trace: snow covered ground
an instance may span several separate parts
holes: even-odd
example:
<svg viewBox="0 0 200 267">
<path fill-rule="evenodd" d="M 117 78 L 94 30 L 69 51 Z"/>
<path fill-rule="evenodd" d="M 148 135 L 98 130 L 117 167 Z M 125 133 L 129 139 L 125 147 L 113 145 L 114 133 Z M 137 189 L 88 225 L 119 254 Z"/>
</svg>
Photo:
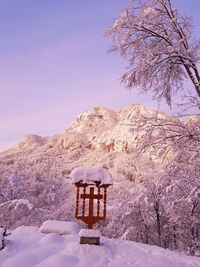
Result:
<svg viewBox="0 0 200 267">
<path fill-rule="evenodd" d="M 200 258 L 186 256 L 179 253 L 166 250 L 158 247 L 141 244 L 129 241 L 125 241 L 117 239 L 110 239 L 101 237 L 102 246 L 88 245 L 79 245 L 79 235 L 71 235 L 61 236 L 54 233 L 48 234 L 41 233 L 38 227 L 22 226 L 13 231 L 12 234 L 7 237 L 7 245 L 4 249 L 0 251 L 0 267 L 13 267 L 17 266 L 22 267 L 30 267 L 34 266 L 39 267 L 94 267 L 123 267 L 127 266 L 134 267 L 200 267 Z"/>
</svg>

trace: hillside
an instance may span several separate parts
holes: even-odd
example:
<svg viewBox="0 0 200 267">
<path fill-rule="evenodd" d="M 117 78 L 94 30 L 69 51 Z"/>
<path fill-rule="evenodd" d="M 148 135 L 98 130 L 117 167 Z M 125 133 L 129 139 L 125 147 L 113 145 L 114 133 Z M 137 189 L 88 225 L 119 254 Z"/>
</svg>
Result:
<svg viewBox="0 0 200 267">
<path fill-rule="evenodd" d="M 200 255 L 199 224 L 200 205 L 199 198 L 200 193 L 199 184 L 199 123 L 196 117 L 191 117 L 184 122 L 166 114 L 140 105 L 133 105 L 129 107 L 116 110 L 111 110 L 101 107 L 96 107 L 79 115 L 69 128 L 59 134 L 49 137 L 43 137 L 31 134 L 27 135 L 14 147 L 0 154 L 0 225 L 13 229 L 22 225 L 39 226 L 44 221 L 49 219 L 73 221 L 75 208 L 75 187 L 72 183 L 70 176 L 71 171 L 78 166 L 93 166 L 108 169 L 112 175 L 114 184 L 108 188 L 107 213 L 107 219 L 95 225 L 107 237 L 121 238 L 186 252 L 191 255 Z M 140 155 L 138 153 L 138 149 L 144 140 L 148 143 L 157 138 L 161 139 Z M 165 154 L 169 146 L 173 147 L 170 153 Z M 151 117 L 141 123 L 141 116 L 144 120 L 146 116 Z M 138 122 L 142 127 L 135 131 Z M 145 131 L 150 134 L 145 135 Z"/>
<path fill-rule="evenodd" d="M 24 224 L 35 224 L 39 223 L 44 219 L 50 217 L 57 219 L 73 218 L 73 202 L 74 190 L 68 177 L 72 169 L 78 166 L 92 166 L 108 168 L 114 177 L 115 182 L 115 186 L 111 191 L 110 198 L 112 199 L 119 188 L 127 187 L 132 182 L 141 183 L 144 179 L 146 174 L 153 173 L 155 168 L 159 168 L 148 156 L 141 161 L 134 158 L 134 150 L 137 146 L 137 138 L 131 130 L 132 118 L 139 113 L 152 114 L 157 112 L 141 105 L 134 105 L 130 107 L 116 110 L 111 110 L 101 107 L 96 107 L 79 115 L 69 128 L 61 133 L 51 137 L 43 137 L 31 134 L 27 135 L 14 147 L 4 152 L 0 153 L 0 177 L 1 181 L 0 192 L 0 209 L 1 207 L 0 220 L 1 224 L 10 227 L 15 227 Z M 23 199 L 31 203 L 32 207 L 25 205 Z M 19 214 L 26 214 L 25 218 L 17 213 L 18 209 L 21 210 Z M 165 114 L 159 113 L 163 116 L 169 116 Z M 6 216 L 8 213 L 8 209 L 10 214 Z"/>
<path fill-rule="evenodd" d="M 60 236 L 54 233 L 48 234 L 42 234 L 37 227 L 19 227 L 9 236 L 7 237 L 8 243 L 6 247 L 0 252 L 0 267 L 11 267 L 15 266 L 26 267 L 53 267 L 57 266 L 62 267 L 84 267 L 88 266 L 93 267 L 140 267 L 199 267 L 200 263 L 199 258 L 186 256 L 182 254 L 163 249 L 155 246 L 151 246 L 129 241 L 125 241 L 117 239 L 109 239 L 101 236 L 101 246 L 89 245 L 79 245 L 79 235 L 72 235 Z"/>
</svg>

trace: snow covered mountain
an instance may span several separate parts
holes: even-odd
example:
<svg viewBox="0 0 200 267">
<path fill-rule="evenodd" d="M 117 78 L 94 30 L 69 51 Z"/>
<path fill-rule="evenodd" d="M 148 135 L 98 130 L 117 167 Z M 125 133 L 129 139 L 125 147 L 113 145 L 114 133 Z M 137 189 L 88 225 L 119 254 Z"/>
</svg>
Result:
<svg viewBox="0 0 200 267">
<path fill-rule="evenodd" d="M 3 211 L 0 214 L 0 223 L 9 226 L 17 226 L 25 222 L 29 224 L 31 222 L 41 221 L 43 217 L 50 215 L 59 219 L 60 217 L 72 216 L 71 205 L 73 206 L 72 198 L 74 194 L 73 188 L 67 178 L 72 169 L 79 166 L 92 166 L 108 168 L 114 177 L 117 186 L 119 187 L 126 183 L 126 185 L 131 181 L 140 182 L 144 179 L 146 172 L 153 172 L 156 165 L 150 158 L 143 158 L 142 162 L 133 158 L 134 150 L 137 146 L 137 137 L 131 129 L 133 117 L 139 114 L 154 114 L 156 111 L 141 105 L 133 105 L 129 107 L 116 110 L 112 110 L 101 107 L 96 107 L 79 115 L 69 128 L 59 134 L 49 137 L 43 137 L 31 134 L 27 135 L 14 147 L 4 152 L 0 152 L 0 207 Z M 16 213 L 19 208 L 29 215 L 25 219 Z M 13 214 L 9 219 L 6 215 L 9 208 Z M 162 113 L 158 113 L 162 116 L 166 117 L 169 115 Z M 70 199 L 66 208 L 66 198 Z M 30 205 L 34 205 L 35 209 L 29 209 Z M 31 203 L 25 206 L 25 200 Z"/>
<path fill-rule="evenodd" d="M 14 147 L 0 154 L 0 225 L 11 228 L 15 228 L 22 225 L 40 226 L 43 221 L 49 219 L 74 221 L 75 187 L 71 182 L 69 175 L 73 169 L 79 166 L 91 166 L 107 168 L 113 177 L 114 185 L 108 189 L 108 220 L 98 225 L 108 237 L 124 237 L 128 239 L 157 244 L 161 244 L 159 233 L 155 222 L 151 222 L 152 216 L 144 215 L 152 232 L 157 234 L 153 240 L 141 234 L 135 234 L 139 231 L 145 231 L 143 220 L 137 201 L 144 204 L 144 213 L 151 211 L 153 215 L 157 218 L 151 202 L 155 200 L 152 196 L 150 191 L 140 187 L 147 179 L 155 179 L 163 170 L 162 162 L 154 155 L 157 151 L 148 152 L 139 158 L 136 153 L 140 140 L 137 133 L 133 132 L 133 119 L 140 115 L 149 116 L 156 114 L 159 118 L 168 119 L 173 118 L 164 113 L 139 105 L 133 105 L 129 107 L 115 110 L 100 107 L 96 107 L 79 115 L 69 128 L 59 134 L 49 137 L 43 137 L 31 134 L 27 135 Z M 141 216 L 141 223 L 136 222 L 133 227 L 133 219 L 137 216 Z M 175 250 L 173 238 L 170 245 Z M 167 228 L 162 224 L 164 234 Z M 143 131 L 138 134 L 143 137 Z M 148 200 L 145 194 L 149 193 Z M 166 222 L 166 216 L 162 218 Z"/>
<path fill-rule="evenodd" d="M 131 130 L 132 119 L 139 114 L 149 115 L 158 113 L 158 111 L 148 108 L 142 105 L 137 104 L 129 107 L 116 110 L 112 110 L 101 107 L 96 107 L 79 115 L 69 128 L 62 133 L 51 137 L 43 137 L 31 134 L 27 135 L 14 147 L 5 152 L 1 155 L 9 155 L 18 152 L 24 152 L 24 150 L 36 149 L 40 147 L 44 149 L 55 147 L 62 148 L 68 150 L 72 150 L 83 147 L 92 150 L 108 152 L 113 151 L 120 152 L 124 151 L 127 153 L 132 153 L 137 143 L 134 133 Z M 169 117 L 167 114 L 159 112 L 160 116 Z"/>
<path fill-rule="evenodd" d="M 133 159 L 134 150 L 137 146 L 137 137 L 131 130 L 133 117 L 138 115 L 138 113 L 147 114 L 152 114 L 157 112 L 141 105 L 133 105 L 129 107 L 116 110 L 112 110 L 101 107 L 96 107 L 79 115 L 69 128 L 59 134 L 49 137 L 43 137 L 30 134 L 25 136 L 17 145 L 10 149 L 0 153 L 0 224 L 7 226 L 18 226 L 26 222 L 26 224 L 40 222 L 45 217 L 67 218 L 72 216 L 73 197 L 74 193 L 72 185 L 67 178 L 72 169 L 79 166 L 92 166 L 108 168 L 114 177 L 117 186 L 119 187 L 129 183 L 129 181 L 141 182 L 144 178 L 146 171 L 150 172 L 154 170 L 155 166 L 154 162 L 147 158 L 142 161 Z M 28 214 L 25 219 L 20 215 L 15 214 L 20 207 L 22 213 Z M 12 216 L 6 216 L 8 209 L 12 210 Z M 160 112 L 160 116 L 167 116 L 169 115 Z M 30 205 L 33 205 L 34 209 L 30 209 Z M 71 199 L 69 200 L 66 205 L 66 199 Z M 29 203 L 29 205 L 22 204 Z"/>
</svg>

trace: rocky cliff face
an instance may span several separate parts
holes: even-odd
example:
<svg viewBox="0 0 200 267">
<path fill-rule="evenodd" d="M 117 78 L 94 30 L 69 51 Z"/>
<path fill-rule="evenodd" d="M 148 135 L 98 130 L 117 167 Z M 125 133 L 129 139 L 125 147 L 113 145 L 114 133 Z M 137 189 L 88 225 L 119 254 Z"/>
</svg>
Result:
<svg viewBox="0 0 200 267">
<path fill-rule="evenodd" d="M 151 109 L 145 107 L 141 105 L 132 105 L 131 107 L 114 110 L 110 110 L 106 108 L 100 107 L 96 107 L 86 112 L 82 113 L 70 127 L 63 133 L 59 135 L 58 139 L 58 143 L 65 149 L 73 149 L 82 147 L 93 150 L 107 152 L 115 151 L 116 152 L 121 152 L 132 153 L 137 144 L 136 137 L 133 131 L 131 131 L 133 117 L 138 115 L 140 113 L 147 115 L 155 113 L 155 111 Z M 164 113 L 162 113 L 164 117 Z"/>
<path fill-rule="evenodd" d="M 79 166 L 92 166 L 108 168 L 114 177 L 115 185 L 111 191 L 110 198 L 115 194 L 119 188 L 129 186 L 130 183 L 134 182 L 138 183 L 142 182 L 146 175 L 153 175 L 154 171 L 158 166 L 149 157 L 145 157 L 141 160 L 134 158 L 134 152 L 138 142 L 136 134 L 131 130 L 132 126 L 132 118 L 140 113 L 147 115 L 155 113 L 155 111 L 140 105 L 132 105 L 131 107 L 114 110 L 101 107 L 96 107 L 79 115 L 69 128 L 61 133 L 51 137 L 44 137 L 33 135 L 27 135 L 14 147 L 0 154 L 0 224 L 8 226 L 17 226 L 23 224 L 38 224 L 46 218 L 65 219 L 72 216 L 74 201 L 74 189 L 69 180 L 68 176 L 72 169 Z M 25 200 L 29 201 L 34 208 L 30 210 L 24 207 Z M 18 200 L 23 199 L 23 201 L 19 201 L 20 205 L 15 208 L 16 199 Z M 21 211 L 24 217 L 16 213 Z M 168 116 L 163 113 L 158 113 L 162 116 Z"/>
</svg>

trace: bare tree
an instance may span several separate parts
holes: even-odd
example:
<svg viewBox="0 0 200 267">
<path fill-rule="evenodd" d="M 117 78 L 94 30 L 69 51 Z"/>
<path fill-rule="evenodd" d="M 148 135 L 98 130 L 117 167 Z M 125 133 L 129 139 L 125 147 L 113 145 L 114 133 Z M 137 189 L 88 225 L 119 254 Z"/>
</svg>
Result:
<svg viewBox="0 0 200 267">
<path fill-rule="evenodd" d="M 183 90 L 183 82 L 187 77 L 191 81 L 199 98 L 200 96 L 200 75 L 197 66 L 199 59 L 200 42 L 196 40 L 192 37 L 192 28 L 191 19 L 180 15 L 176 8 L 172 8 L 170 0 L 132 0 L 127 8 L 114 23 L 112 27 L 107 31 L 107 35 L 112 37 L 114 45 L 111 50 L 119 52 L 121 56 L 127 60 L 129 65 L 127 72 L 120 78 L 127 88 L 139 88 L 144 92 L 152 90 L 154 94 L 154 98 L 159 99 L 164 98 L 171 106 L 173 93 L 178 90 Z"/>
</svg>

